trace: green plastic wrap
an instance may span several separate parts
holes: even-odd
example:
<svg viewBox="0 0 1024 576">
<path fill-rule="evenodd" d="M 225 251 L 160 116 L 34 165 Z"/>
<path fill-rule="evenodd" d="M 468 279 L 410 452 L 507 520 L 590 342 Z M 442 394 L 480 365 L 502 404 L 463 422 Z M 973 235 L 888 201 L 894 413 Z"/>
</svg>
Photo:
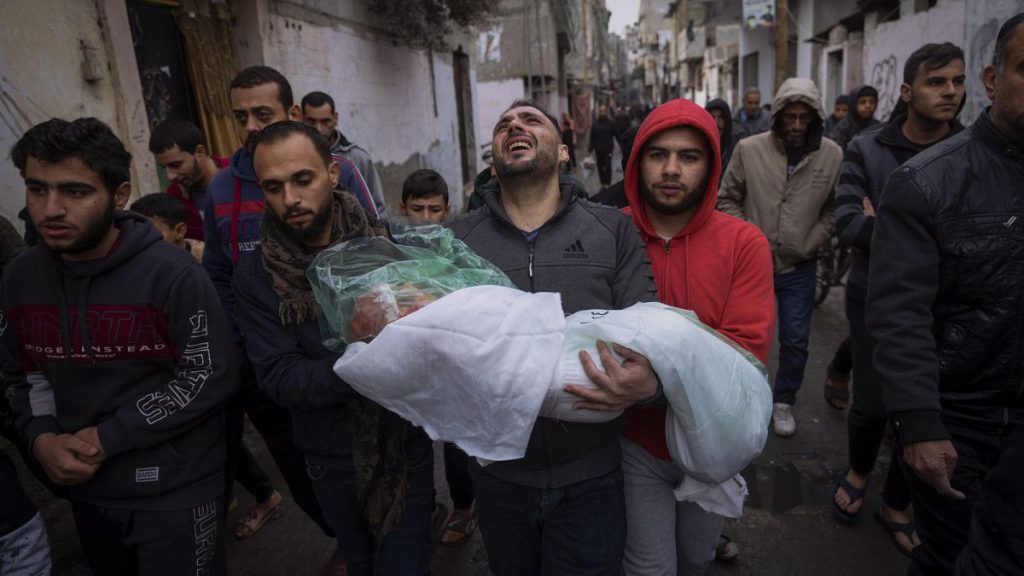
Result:
<svg viewBox="0 0 1024 576">
<path fill-rule="evenodd" d="M 389 229 L 391 237 L 356 238 L 326 249 L 316 256 L 306 273 L 319 306 L 319 319 L 322 341 L 326 348 L 339 352 L 350 342 L 372 339 L 389 323 L 459 289 L 484 285 L 515 287 L 502 271 L 475 253 L 446 228 L 439 226 L 408 227 L 392 224 Z"/>
</svg>

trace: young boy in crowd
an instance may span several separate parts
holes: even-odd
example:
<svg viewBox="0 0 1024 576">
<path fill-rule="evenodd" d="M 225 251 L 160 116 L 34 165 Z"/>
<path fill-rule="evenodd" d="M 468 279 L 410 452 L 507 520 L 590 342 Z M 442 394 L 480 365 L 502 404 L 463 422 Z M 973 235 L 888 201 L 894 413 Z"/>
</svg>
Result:
<svg viewBox="0 0 1024 576">
<path fill-rule="evenodd" d="M 416 224 L 441 224 L 448 216 L 450 211 L 448 187 L 442 176 L 434 170 L 426 169 L 420 169 L 409 175 L 403 183 L 402 198 L 400 206 L 400 214 Z"/>
<path fill-rule="evenodd" d="M 446 522 L 440 542 L 443 546 L 455 546 L 465 543 L 472 535 L 476 526 L 476 519 L 474 503 L 475 497 L 472 483 L 467 466 L 467 455 L 453 443 L 445 442 L 444 447 L 445 474 L 454 508 L 453 512 Z M 410 174 L 403 183 L 402 198 L 400 206 L 400 214 L 416 225 L 441 224 L 450 213 L 448 186 L 442 176 L 434 170 L 420 169 Z"/>
<path fill-rule="evenodd" d="M 148 218 L 153 225 L 163 236 L 166 241 L 189 252 L 197 261 L 201 262 L 204 248 L 204 242 L 192 239 L 187 239 L 189 212 L 180 199 L 165 193 L 155 193 L 143 196 L 132 204 L 130 209 Z"/>
</svg>

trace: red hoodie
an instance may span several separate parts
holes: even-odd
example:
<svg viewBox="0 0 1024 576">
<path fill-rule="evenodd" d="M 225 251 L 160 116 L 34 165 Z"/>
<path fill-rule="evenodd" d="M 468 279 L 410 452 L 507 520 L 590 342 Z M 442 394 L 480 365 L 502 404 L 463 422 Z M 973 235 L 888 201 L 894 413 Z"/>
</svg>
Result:
<svg viewBox="0 0 1024 576">
<path fill-rule="evenodd" d="M 661 302 L 695 312 L 701 321 L 734 341 L 763 362 L 767 362 L 775 320 L 772 257 L 767 239 L 756 226 L 718 211 L 716 207 L 721 159 L 717 126 L 711 115 L 698 105 L 683 99 L 675 99 L 655 109 L 638 129 L 625 175 L 625 188 L 629 206 L 625 211 L 631 215 L 645 242 Z M 690 126 L 702 132 L 711 145 L 711 163 L 704 197 L 686 227 L 667 242 L 658 235 L 650 222 L 639 191 L 641 183 L 640 159 L 648 140 L 661 131 L 674 126 Z M 665 438 L 665 404 L 627 410 L 626 437 L 642 446 L 659 459 L 670 460 Z"/>
</svg>

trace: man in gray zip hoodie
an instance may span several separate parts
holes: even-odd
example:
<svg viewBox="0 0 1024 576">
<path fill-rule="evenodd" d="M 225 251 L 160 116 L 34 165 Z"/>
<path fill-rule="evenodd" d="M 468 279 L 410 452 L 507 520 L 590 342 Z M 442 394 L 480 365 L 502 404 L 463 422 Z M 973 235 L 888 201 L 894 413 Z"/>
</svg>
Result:
<svg viewBox="0 0 1024 576">
<path fill-rule="evenodd" d="M 629 217 L 616 209 L 576 198 L 570 184 L 559 184 L 558 165 L 568 159 L 567 148 L 561 144 L 557 121 L 531 101 L 515 101 L 495 125 L 492 146 L 497 187 L 482 190 L 484 206 L 449 225 L 456 235 L 487 260 L 500 267 L 521 290 L 559 292 L 565 313 L 588 309 L 621 309 L 641 301 L 656 301 L 656 293 L 645 249 Z M 619 437 L 624 425 L 621 417 L 603 424 L 583 424 L 537 418 L 524 458 L 482 466 L 471 462 L 480 525 L 491 569 L 496 575 L 585 574 L 617 576 L 621 569 L 625 538 L 625 506 Z M 613 349 L 624 360 L 619 361 L 600 343 L 602 372 L 589 357 L 581 359 L 588 375 L 601 389 L 592 393 L 571 385 L 566 389 L 582 397 L 577 407 L 616 411 L 656 396 L 658 381 L 645 357 L 616 344 Z"/>
<path fill-rule="evenodd" d="M 209 277 L 191 256 L 169 244 L 143 216 L 114 209 L 130 195 L 129 154 L 107 125 L 91 117 L 69 122 L 55 118 L 31 128 L 15 145 L 10 156 L 25 180 L 27 211 L 42 240 L 10 263 L 3 278 L 0 330 L 5 378 L 11 378 L 17 429 L 54 483 L 67 485 L 82 549 L 94 574 L 143 573 L 148 575 L 225 574 L 222 531 L 225 452 L 223 402 L 234 393 L 236 385 L 230 328 Z"/>
</svg>

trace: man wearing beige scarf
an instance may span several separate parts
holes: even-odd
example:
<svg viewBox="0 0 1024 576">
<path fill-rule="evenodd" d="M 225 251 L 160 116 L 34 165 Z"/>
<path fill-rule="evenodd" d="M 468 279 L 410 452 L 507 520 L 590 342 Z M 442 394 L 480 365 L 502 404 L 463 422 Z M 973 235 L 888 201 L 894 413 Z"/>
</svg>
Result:
<svg viewBox="0 0 1024 576">
<path fill-rule="evenodd" d="M 335 191 L 340 169 L 331 159 L 328 143 L 313 129 L 296 122 L 280 122 L 264 128 L 257 138 L 253 154 L 255 171 L 266 200 L 261 227 L 260 247 L 242 259 L 234 271 L 233 288 L 238 301 L 237 313 L 247 350 L 259 376 L 260 384 L 275 401 L 292 412 L 296 444 L 304 451 L 316 495 L 348 561 L 349 575 L 425 574 L 429 571 L 430 525 L 434 499 L 432 445 L 424 432 L 357 394 L 333 373 L 332 366 L 340 354 L 322 346 L 317 319 L 318 308 L 304 271 L 321 250 L 348 239 L 386 233 L 375 217 L 367 215 L 350 193 Z"/>
</svg>

